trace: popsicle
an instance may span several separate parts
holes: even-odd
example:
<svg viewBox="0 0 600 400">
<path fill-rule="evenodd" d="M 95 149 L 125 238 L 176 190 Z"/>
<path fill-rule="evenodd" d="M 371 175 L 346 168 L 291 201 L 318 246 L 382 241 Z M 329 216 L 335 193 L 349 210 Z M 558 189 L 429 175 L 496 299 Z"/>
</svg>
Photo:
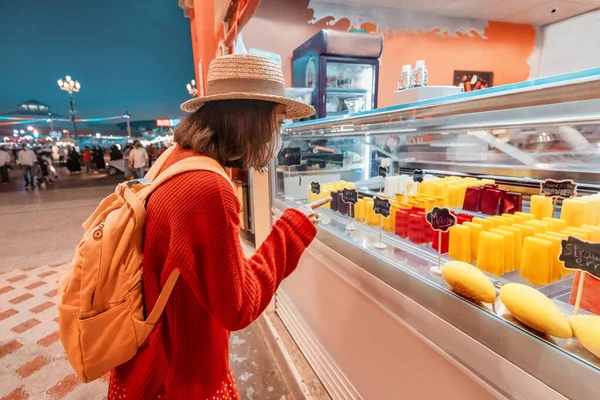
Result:
<svg viewBox="0 0 600 400">
<path fill-rule="evenodd" d="M 462 206 L 461 198 L 461 194 L 463 190 L 462 186 L 456 185 L 449 185 L 447 186 L 448 194 L 448 206 L 451 207 L 458 208 Z"/>
<path fill-rule="evenodd" d="M 471 242 L 470 235 L 470 227 L 463 225 L 455 225 L 449 229 L 449 245 L 448 256 L 456 260 L 467 262 L 471 262 L 471 250 L 470 246 Z"/>
<path fill-rule="evenodd" d="M 494 228 L 490 230 L 490 232 L 498 234 L 502 236 L 504 241 L 504 246 L 503 244 L 504 252 L 504 257 L 503 255 L 504 264 L 503 269 L 505 273 L 511 272 L 515 270 L 514 255 L 514 236 L 512 232 L 504 230 L 498 228 Z"/>
<path fill-rule="evenodd" d="M 445 206 L 449 205 L 449 198 L 448 185 L 443 183 L 439 181 L 435 181 L 437 182 L 433 183 L 434 195 L 437 197 L 441 197 L 443 200 L 444 207 Z"/>
<path fill-rule="evenodd" d="M 591 233 L 589 241 L 593 243 L 600 243 L 600 227 L 585 224 L 580 227 L 591 231 Z"/>
<path fill-rule="evenodd" d="M 504 272 L 504 237 L 496 233 L 484 231 L 481 234 L 479 238 L 479 245 L 477 257 L 477 267 L 482 270 L 498 276 L 501 276 Z"/>
<path fill-rule="evenodd" d="M 423 181 L 418 187 L 417 192 L 418 194 L 427 195 L 433 195 L 432 184 L 436 181 L 432 180 L 428 180 L 430 181 Z"/>
<path fill-rule="evenodd" d="M 505 193 L 503 209 L 504 213 L 512 214 L 522 211 L 522 193 L 512 192 L 509 191 Z"/>
<path fill-rule="evenodd" d="M 523 221 L 532 220 L 530 219 L 535 219 L 535 217 L 533 214 L 521 212 L 515 212 L 514 215 L 521 217 Z"/>
<path fill-rule="evenodd" d="M 522 230 L 513 226 L 502 226 L 497 229 L 499 229 L 514 233 L 513 234 L 514 243 L 513 241 L 514 251 L 514 270 L 519 270 L 521 266 L 522 248 Z"/>
<path fill-rule="evenodd" d="M 532 195 L 530 205 L 530 213 L 534 215 L 537 219 L 541 219 L 547 217 L 553 217 L 553 201 L 552 197 L 547 197 L 540 195 Z"/>
<path fill-rule="evenodd" d="M 552 231 L 546 232 L 546 236 L 547 235 L 556 237 L 562 241 L 563 240 L 568 239 L 569 235 L 565 233 L 561 232 L 550 232 Z M 569 275 L 573 273 L 574 272 L 563 267 L 561 272 L 561 276 L 564 277 Z"/>
<path fill-rule="evenodd" d="M 397 235 L 403 238 L 406 238 L 408 234 L 408 223 L 409 209 L 402 208 L 396 211 L 396 218 L 395 231 Z"/>
<path fill-rule="evenodd" d="M 544 233 L 547 231 L 552 229 L 552 227 L 550 223 L 537 220 L 528 220 L 530 221 L 525 221 L 523 225 L 534 227 L 535 233 Z"/>
<path fill-rule="evenodd" d="M 365 202 L 364 199 L 358 199 L 357 203 L 355 205 L 354 210 L 355 214 L 354 216 L 357 221 L 361 222 L 365 222 L 366 218 L 365 206 Z"/>
<path fill-rule="evenodd" d="M 398 209 L 398 207 L 391 206 L 390 215 L 387 217 L 382 217 L 382 229 L 385 231 L 389 232 L 393 232 L 395 229 L 396 214 Z"/>
<path fill-rule="evenodd" d="M 534 237 L 552 242 L 552 252 L 551 259 L 552 257 L 551 282 L 555 282 L 561 279 L 564 266 L 564 263 L 559 260 L 559 256 L 561 251 L 561 245 L 562 239 L 557 237 L 553 235 L 543 234 L 535 234 Z"/>
<path fill-rule="evenodd" d="M 495 184 L 495 180 L 493 179 L 481 179 L 480 183 L 481 182 L 483 184 L 488 184 L 492 185 Z"/>
<path fill-rule="evenodd" d="M 472 222 L 477 223 L 483 226 L 484 231 L 488 231 L 494 227 L 493 222 L 487 219 L 488 218 L 483 219 L 485 218 L 474 217 L 476 218 L 473 218 Z"/>
<path fill-rule="evenodd" d="M 471 186 L 466 189 L 466 193 L 463 202 L 463 209 L 466 210 L 477 212 L 479 211 L 479 205 L 480 197 L 482 192 L 482 188 L 477 186 Z"/>
<path fill-rule="evenodd" d="M 552 258 L 553 250 L 551 241 L 545 240 L 531 236 L 525 238 L 523 246 L 520 276 L 527 280 L 535 285 L 546 285 L 552 283 L 552 269 L 553 265 Z"/>
<path fill-rule="evenodd" d="M 587 214 L 586 216 L 588 224 L 600 225 L 600 198 L 596 198 L 591 196 L 584 196 L 577 199 L 587 202 L 587 206 L 586 210 Z"/>
<path fill-rule="evenodd" d="M 586 219 L 586 215 L 587 203 L 584 201 L 572 199 L 564 199 L 562 203 L 561 215 L 560 218 L 566 221 L 567 225 L 571 227 L 579 227 L 582 225 L 587 223 Z"/>
<path fill-rule="evenodd" d="M 322 199 L 331 196 L 331 194 L 330 190 L 326 189 L 322 189 L 320 194 L 318 199 Z M 330 202 L 328 202 L 322 206 L 323 208 L 330 209 Z"/>
<path fill-rule="evenodd" d="M 583 228 L 579 228 L 569 227 L 562 231 L 569 234 L 578 235 L 580 235 L 576 237 L 579 237 L 587 241 L 590 241 L 593 233 L 593 231 Z"/>
<path fill-rule="evenodd" d="M 524 222 L 525 219 L 522 217 L 518 215 L 508 214 L 509 213 L 506 213 L 502 214 L 502 218 L 503 217 L 511 219 L 513 222 L 514 223 L 520 223 Z"/>
<path fill-rule="evenodd" d="M 545 217 L 541 220 L 544 222 L 547 222 L 551 224 L 551 227 L 552 231 L 560 231 L 566 229 L 567 227 L 566 221 L 556 218 Z"/>
<path fill-rule="evenodd" d="M 471 253 L 471 261 L 477 261 L 477 257 L 479 246 L 479 240 L 480 234 L 484 231 L 482 225 L 474 222 L 470 222 L 466 221 L 462 225 L 469 227 L 470 231 Z"/>
<path fill-rule="evenodd" d="M 498 221 L 500 224 L 497 226 L 506 225 L 510 225 L 514 224 L 513 219 L 505 217 L 499 216 L 494 216 L 490 218 L 493 219 L 491 220 Z"/>
<path fill-rule="evenodd" d="M 532 236 L 536 233 L 533 227 L 521 224 L 513 224 L 512 226 L 521 230 L 521 237 L 523 242 L 526 237 Z"/>
</svg>

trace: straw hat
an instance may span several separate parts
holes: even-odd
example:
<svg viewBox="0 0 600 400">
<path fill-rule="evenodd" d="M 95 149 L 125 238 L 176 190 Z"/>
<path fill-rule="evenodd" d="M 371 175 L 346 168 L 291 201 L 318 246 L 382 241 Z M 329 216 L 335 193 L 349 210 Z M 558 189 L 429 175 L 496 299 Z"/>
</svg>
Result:
<svg viewBox="0 0 600 400">
<path fill-rule="evenodd" d="M 238 99 L 263 100 L 286 105 L 286 117 L 290 119 L 297 119 L 313 115 L 315 111 L 310 105 L 294 100 L 285 97 L 285 91 L 283 74 L 280 65 L 264 57 L 245 54 L 238 54 L 219 57 L 210 62 L 206 87 L 206 95 L 189 100 L 181 105 L 182 111 L 193 112 L 199 109 L 204 103 L 217 100 Z"/>
</svg>

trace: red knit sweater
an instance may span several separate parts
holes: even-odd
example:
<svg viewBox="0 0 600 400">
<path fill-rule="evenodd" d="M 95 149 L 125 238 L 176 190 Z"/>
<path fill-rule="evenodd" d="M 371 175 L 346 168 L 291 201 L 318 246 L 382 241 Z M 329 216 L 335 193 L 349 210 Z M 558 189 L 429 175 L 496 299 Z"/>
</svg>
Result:
<svg viewBox="0 0 600 400">
<path fill-rule="evenodd" d="M 245 328 L 264 311 L 282 280 L 295 269 L 302 253 L 316 235 L 316 229 L 305 215 L 295 210 L 287 210 L 274 225 L 271 233 L 253 257 L 245 259 L 239 237 L 239 219 L 240 205 L 229 183 L 222 177 L 209 171 L 193 171 L 175 177 L 161 186 L 151 195 L 147 207 L 143 278 L 147 311 L 153 308 L 164 282 L 174 268 L 179 268 L 181 274 L 158 324 L 132 360 L 116 368 L 111 377 L 108 400 L 133 399 L 147 400 L 160 398 L 177 399 L 239 398 L 229 366 L 229 332 Z M 180 160 L 196 153 L 178 148 L 166 163 L 165 168 Z"/>
</svg>

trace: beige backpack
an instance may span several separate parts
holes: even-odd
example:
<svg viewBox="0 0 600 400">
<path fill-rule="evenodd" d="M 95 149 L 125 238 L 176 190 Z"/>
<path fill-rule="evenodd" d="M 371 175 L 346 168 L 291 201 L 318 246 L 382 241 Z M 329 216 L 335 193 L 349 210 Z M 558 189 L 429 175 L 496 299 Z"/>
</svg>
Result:
<svg viewBox="0 0 600 400">
<path fill-rule="evenodd" d="M 145 206 L 147 197 L 160 185 L 175 175 L 192 170 L 209 170 L 230 179 L 221 166 L 213 159 L 199 156 L 186 158 L 174 164 L 159 174 L 165 162 L 176 146 L 172 146 L 156 162 L 143 180 L 132 181 L 119 184 L 114 193 L 102 201 L 96 210 L 83 225 L 85 232 L 82 240 L 78 246 L 71 265 L 59 283 L 58 300 L 60 335 L 68 360 L 83 383 L 97 379 L 134 356 L 157 322 L 166 304 L 179 275 L 179 270 L 175 269 L 168 278 L 153 309 L 145 320 L 142 275 L 144 230 L 146 214 Z"/>
</svg>

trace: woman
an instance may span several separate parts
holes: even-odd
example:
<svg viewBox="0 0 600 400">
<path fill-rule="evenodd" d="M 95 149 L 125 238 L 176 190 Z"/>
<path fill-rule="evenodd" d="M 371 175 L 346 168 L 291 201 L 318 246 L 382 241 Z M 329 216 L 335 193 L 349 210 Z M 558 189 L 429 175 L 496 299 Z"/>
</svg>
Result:
<svg viewBox="0 0 600 400">
<path fill-rule="evenodd" d="M 68 153 L 68 157 L 66 165 L 71 174 L 79 174 L 81 171 L 80 153 L 77 151 L 75 147 L 71 147 L 70 151 Z"/>
<path fill-rule="evenodd" d="M 143 278 L 146 310 L 152 310 L 165 280 L 174 268 L 178 268 L 181 274 L 159 322 L 133 359 L 112 371 L 108 399 L 239 399 L 229 365 L 229 331 L 243 329 L 258 317 L 270 302 L 281 281 L 295 270 L 302 253 L 315 237 L 316 214 L 310 207 L 287 210 L 274 225 L 272 232 L 253 257 L 245 259 L 240 242 L 240 205 L 229 181 L 214 172 L 192 171 L 176 176 L 154 191 L 147 204 Z M 247 55 L 219 57 L 210 64 L 208 75 L 207 96 L 190 100 L 182 105 L 183 110 L 192 113 L 176 128 L 175 139 L 177 146 L 166 161 L 163 170 L 178 161 L 199 154 L 214 158 L 222 167 L 263 168 L 274 157 L 281 142 L 280 126 L 284 118 L 298 118 L 312 115 L 315 111 L 307 105 L 284 98 L 283 74 L 279 65 L 265 58 Z"/>
</svg>

